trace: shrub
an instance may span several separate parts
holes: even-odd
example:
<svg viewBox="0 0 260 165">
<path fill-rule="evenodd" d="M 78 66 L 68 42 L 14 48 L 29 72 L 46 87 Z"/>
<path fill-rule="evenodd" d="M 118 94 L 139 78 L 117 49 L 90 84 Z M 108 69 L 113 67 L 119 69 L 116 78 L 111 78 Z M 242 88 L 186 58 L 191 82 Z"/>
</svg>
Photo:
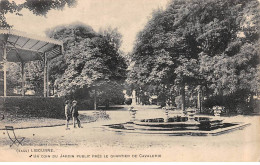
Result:
<svg viewBox="0 0 260 165">
<path fill-rule="evenodd" d="M 246 92 L 248 91 L 240 90 L 242 91 L 238 91 L 229 95 L 223 96 L 220 95 L 214 96 L 209 97 L 208 99 L 204 101 L 203 106 L 207 109 L 212 109 L 213 106 L 224 106 L 226 111 L 229 113 L 231 112 L 232 113 L 247 114 L 253 112 L 254 105 L 251 104 L 254 102 L 249 102 L 248 99 L 250 95 L 251 94 Z"/>
<path fill-rule="evenodd" d="M 126 106 L 127 105 L 131 105 L 132 103 L 132 99 L 131 98 L 127 98 L 125 101 Z"/>
<path fill-rule="evenodd" d="M 59 118 L 64 118 L 64 99 L 62 98 L 55 98 L 35 97 L 5 97 L 1 98 L 1 100 L 3 106 L 3 110 L 5 114 L 9 114 L 13 116 L 22 116 L 27 118 L 32 117 L 38 117 Z"/>
<path fill-rule="evenodd" d="M 94 108 L 94 100 L 87 100 L 81 99 L 76 101 L 79 103 L 77 103 L 79 110 L 93 110 Z"/>
</svg>

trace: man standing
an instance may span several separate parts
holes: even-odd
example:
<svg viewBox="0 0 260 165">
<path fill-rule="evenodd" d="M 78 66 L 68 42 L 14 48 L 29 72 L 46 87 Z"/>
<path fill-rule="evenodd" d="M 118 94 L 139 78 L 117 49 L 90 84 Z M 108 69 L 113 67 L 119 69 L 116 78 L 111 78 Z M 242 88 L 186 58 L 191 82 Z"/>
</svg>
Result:
<svg viewBox="0 0 260 165">
<path fill-rule="evenodd" d="M 75 100 L 72 102 L 71 113 L 72 111 L 73 123 L 75 129 L 76 127 L 75 121 L 77 121 L 78 127 L 81 128 L 82 128 L 81 125 L 80 121 L 78 117 L 79 115 L 78 110 L 76 104 L 77 106 L 77 101 Z"/>
<path fill-rule="evenodd" d="M 69 100 L 66 100 L 65 103 L 65 110 L 66 124 L 66 130 L 69 130 L 69 126 L 68 128 L 70 117 L 71 119 L 71 113 L 70 109 L 71 111 Z"/>
</svg>

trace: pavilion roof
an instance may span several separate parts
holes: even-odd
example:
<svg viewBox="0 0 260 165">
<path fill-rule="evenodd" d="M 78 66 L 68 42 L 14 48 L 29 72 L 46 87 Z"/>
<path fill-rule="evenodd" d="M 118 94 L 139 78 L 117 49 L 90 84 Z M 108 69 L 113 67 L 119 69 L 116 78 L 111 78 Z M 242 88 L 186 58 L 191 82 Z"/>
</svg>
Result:
<svg viewBox="0 0 260 165">
<path fill-rule="evenodd" d="M 46 53 L 47 57 L 47 58 L 51 59 L 54 58 L 59 55 L 62 54 L 63 48 L 63 43 L 60 41 L 49 38 L 33 35 L 18 31 L 10 29 L 0 29 L 0 44 L 2 45 L 5 41 L 7 44 L 7 61 L 12 62 L 25 62 L 37 60 L 43 60 L 43 54 Z M 1 51 L 0 52 L 0 61 L 3 61 L 3 50 L 2 46 L 0 46 Z"/>
</svg>

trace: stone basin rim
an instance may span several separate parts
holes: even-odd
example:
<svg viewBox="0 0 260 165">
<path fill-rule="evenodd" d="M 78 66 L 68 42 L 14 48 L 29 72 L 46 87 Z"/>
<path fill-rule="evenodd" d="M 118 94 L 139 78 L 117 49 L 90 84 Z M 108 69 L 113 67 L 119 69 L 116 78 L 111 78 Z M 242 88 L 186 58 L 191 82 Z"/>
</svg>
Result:
<svg viewBox="0 0 260 165">
<path fill-rule="evenodd" d="M 202 130 L 181 130 L 175 131 L 177 130 L 171 131 L 148 131 L 132 130 L 123 130 L 111 128 L 106 125 L 103 125 L 103 129 L 104 128 L 107 130 L 115 132 L 128 133 L 146 134 L 148 135 L 151 134 L 163 135 L 176 136 L 216 136 L 234 131 L 243 129 L 248 126 L 251 125 L 250 123 L 234 122 L 235 124 L 239 124 L 234 126 L 233 126 L 210 131 Z"/>
</svg>

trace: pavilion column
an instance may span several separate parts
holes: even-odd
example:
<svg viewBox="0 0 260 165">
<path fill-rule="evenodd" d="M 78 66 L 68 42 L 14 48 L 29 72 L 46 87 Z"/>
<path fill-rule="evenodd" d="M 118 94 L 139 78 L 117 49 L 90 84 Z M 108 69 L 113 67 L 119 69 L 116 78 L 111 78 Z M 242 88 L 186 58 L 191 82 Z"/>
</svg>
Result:
<svg viewBox="0 0 260 165">
<path fill-rule="evenodd" d="M 49 79 L 48 76 L 49 78 L 48 67 L 48 60 L 45 52 L 44 57 L 44 97 L 48 97 L 49 95 L 49 82 L 48 84 Z"/>
<path fill-rule="evenodd" d="M 4 97 L 8 96 L 7 95 L 7 50 L 6 43 L 4 43 L 3 46 L 3 64 L 4 78 Z"/>
<path fill-rule="evenodd" d="M 25 96 L 25 74 L 24 70 L 25 64 L 24 62 L 21 62 L 21 67 L 22 81 L 22 96 Z"/>
</svg>

